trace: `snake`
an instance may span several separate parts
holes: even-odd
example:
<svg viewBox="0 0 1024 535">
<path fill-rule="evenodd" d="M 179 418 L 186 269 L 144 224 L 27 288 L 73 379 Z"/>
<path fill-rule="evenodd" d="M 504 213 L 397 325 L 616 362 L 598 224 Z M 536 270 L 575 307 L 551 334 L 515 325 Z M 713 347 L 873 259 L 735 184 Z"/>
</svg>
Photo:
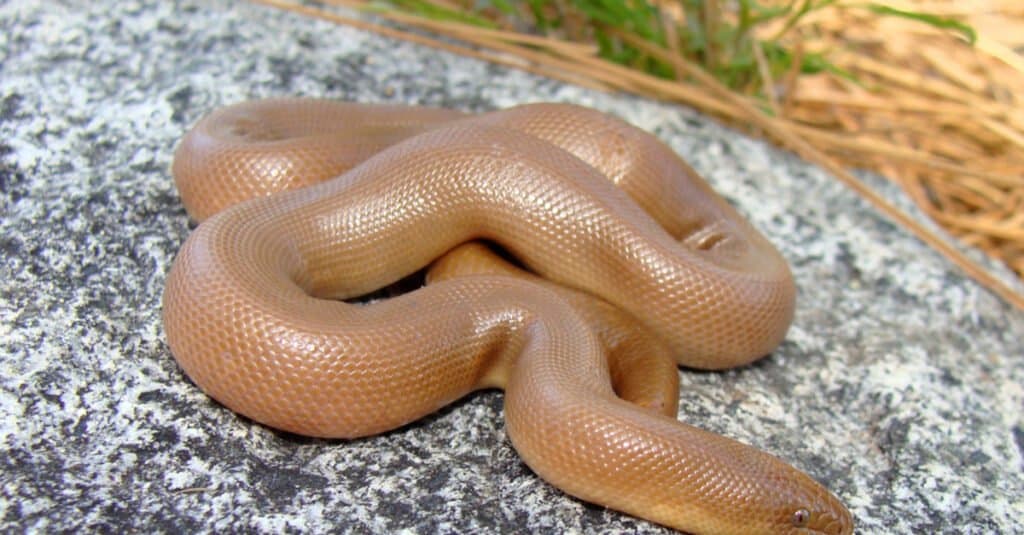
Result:
<svg viewBox="0 0 1024 535">
<path fill-rule="evenodd" d="M 170 352 L 191 380 L 218 403 L 263 425 L 293 433 L 335 439 L 366 437 L 405 426 L 479 389 L 503 389 L 505 434 L 525 464 L 542 479 L 574 497 L 687 533 L 852 533 L 853 518 L 842 502 L 816 480 L 772 454 L 678 420 L 679 369 L 720 370 L 744 366 L 772 352 L 782 342 L 793 318 L 796 289 L 790 269 L 779 251 L 674 152 L 654 135 L 609 114 L 569 103 L 533 103 L 477 114 L 412 105 L 356 103 L 310 98 L 250 100 L 213 110 L 186 133 L 175 152 L 171 171 L 188 215 L 198 223 L 172 262 L 163 297 L 163 322 Z M 418 276 L 423 280 L 392 296 L 363 298 Z"/>
</svg>

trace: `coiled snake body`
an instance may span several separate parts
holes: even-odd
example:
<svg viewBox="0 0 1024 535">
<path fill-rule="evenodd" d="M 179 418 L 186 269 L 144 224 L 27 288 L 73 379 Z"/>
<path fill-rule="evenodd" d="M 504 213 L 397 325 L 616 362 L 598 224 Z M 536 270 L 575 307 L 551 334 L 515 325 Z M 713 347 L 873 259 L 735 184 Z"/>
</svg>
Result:
<svg viewBox="0 0 1024 535">
<path fill-rule="evenodd" d="M 668 148 L 640 129 L 592 110 L 563 104 L 535 104 L 474 116 L 427 108 L 357 105 L 315 100 L 270 100 L 235 105 L 210 114 L 185 137 L 175 157 L 174 176 L 189 214 L 202 222 L 183 246 L 169 274 L 164 299 L 164 321 L 170 348 L 183 369 L 204 391 L 233 410 L 275 428 L 318 437 L 358 437 L 386 431 L 422 417 L 478 388 L 504 388 L 506 429 L 513 446 L 537 474 L 572 495 L 684 531 L 699 533 L 851 533 L 853 520 L 839 501 L 812 479 L 769 454 L 674 420 L 678 401 L 677 365 L 716 370 L 745 364 L 771 351 L 783 338 L 793 315 L 794 289 L 789 269 L 777 251 Z M 342 301 L 382 288 L 431 264 L 427 285 L 394 298 L 361 305 Z M 498 245 L 530 272 L 514 266 L 480 242 Z"/>
</svg>

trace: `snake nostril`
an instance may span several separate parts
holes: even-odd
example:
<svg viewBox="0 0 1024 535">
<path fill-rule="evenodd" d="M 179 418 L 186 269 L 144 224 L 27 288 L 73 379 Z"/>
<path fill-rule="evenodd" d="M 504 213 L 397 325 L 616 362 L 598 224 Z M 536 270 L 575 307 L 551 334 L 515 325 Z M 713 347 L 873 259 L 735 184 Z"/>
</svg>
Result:
<svg viewBox="0 0 1024 535">
<path fill-rule="evenodd" d="M 849 535 L 853 530 L 852 519 L 846 515 L 825 512 L 821 514 L 820 521 L 820 532 L 835 535 Z"/>
</svg>

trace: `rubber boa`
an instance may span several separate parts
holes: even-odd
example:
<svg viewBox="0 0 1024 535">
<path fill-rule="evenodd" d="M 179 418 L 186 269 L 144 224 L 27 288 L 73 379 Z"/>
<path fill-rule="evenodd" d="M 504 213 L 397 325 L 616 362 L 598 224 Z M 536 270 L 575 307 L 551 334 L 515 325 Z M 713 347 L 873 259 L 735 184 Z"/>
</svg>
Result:
<svg viewBox="0 0 1024 535">
<path fill-rule="evenodd" d="M 506 434 L 527 465 L 545 480 L 574 496 L 690 533 L 852 533 L 852 517 L 839 500 L 813 479 L 768 453 L 675 420 L 679 366 L 712 370 L 742 366 L 770 352 L 781 342 L 792 319 L 795 290 L 788 266 L 777 250 L 672 151 L 653 136 L 609 115 L 569 104 L 534 104 L 473 116 L 447 110 L 302 99 L 253 101 L 216 110 L 187 133 L 174 156 L 173 175 L 188 213 L 201 223 L 183 245 L 168 275 L 163 310 L 166 335 L 175 359 L 199 387 L 227 407 L 271 427 L 317 437 L 350 438 L 376 434 L 410 423 L 480 388 L 504 389 Z M 432 264 L 428 285 L 369 305 L 345 302 L 396 282 Z"/>
</svg>

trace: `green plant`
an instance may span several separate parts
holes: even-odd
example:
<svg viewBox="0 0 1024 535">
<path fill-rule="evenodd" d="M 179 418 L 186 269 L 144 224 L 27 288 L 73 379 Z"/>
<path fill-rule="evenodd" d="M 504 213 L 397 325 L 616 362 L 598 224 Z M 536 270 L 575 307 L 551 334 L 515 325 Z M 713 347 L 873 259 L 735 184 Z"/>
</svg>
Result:
<svg viewBox="0 0 1024 535">
<path fill-rule="evenodd" d="M 875 3 L 841 3 L 837 0 L 792 0 L 785 2 L 760 2 L 752 0 L 474 0 L 437 2 L 433 0 L 386 0 L 383 5 L 431 19 L 492 28 L 502 28 L 574 41 L 597 43 L 600 57 L 663 78 L 682 78 L 670 63 L 652 55 L 621 37 L 625 34 L 665 49 L 699 65 L 731 89 L 747 94 L 758 95 L 764 90 L 765 74 L 774 79 L 795 68 L 802 73 L 829 71 L 852 80 L 853 76 L 830 62 L 823 53 L 799 50 L 785 44 L 787 36 L 808 14 L 828 8 L 865 9 L 877 14 L 906 18 L 936 27 L 960 32 L 972 44 L 975 36 L 971 28 L 955 20 L 898 9 Z"/>
</svg>

